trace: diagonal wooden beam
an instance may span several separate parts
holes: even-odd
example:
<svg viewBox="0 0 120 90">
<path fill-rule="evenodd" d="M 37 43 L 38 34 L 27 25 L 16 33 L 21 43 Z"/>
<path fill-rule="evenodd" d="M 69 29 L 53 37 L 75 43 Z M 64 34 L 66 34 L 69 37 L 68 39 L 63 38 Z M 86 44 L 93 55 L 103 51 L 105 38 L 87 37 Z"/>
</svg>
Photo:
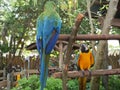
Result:
<svg viewBox="0 0 120 90">
<path fill-rule="evenodd" d="M 70 57 L 72 50 L 72 46 L 75 41 L 75 37 L 76 38 L 79 26 L 81 23 L 84 17 L 84 15 L 82 14 L 78 14 L 77 19 L 76 17 L 75 23 L 72 29 L 69 40 L 68 41 L 68 45 L 64 56 L 63 65 L 63 69 L 62 70 L 63 74 L 62 72 L 63 80 L 62 78 L 63 84 L 62 82 L 63 88 L 63 90 L 68 90 L 67 85 L 67 76 L 68 66 L 70 61 Z"/>
</svg>

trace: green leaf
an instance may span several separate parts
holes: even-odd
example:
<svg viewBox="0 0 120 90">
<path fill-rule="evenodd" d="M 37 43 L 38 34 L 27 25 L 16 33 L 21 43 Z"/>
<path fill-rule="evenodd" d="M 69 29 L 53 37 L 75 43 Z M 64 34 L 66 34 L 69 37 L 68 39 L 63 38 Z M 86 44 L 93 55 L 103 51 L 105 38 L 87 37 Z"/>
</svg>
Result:
<svg viewBox="0 0 120 90">
<path fill-rule="evenodd" d="M 0 50 L 4 53 L 8 52 L 10 49 L 8 45 L 8 43 L 7 43 L 0 45 Z"/>
</svg>

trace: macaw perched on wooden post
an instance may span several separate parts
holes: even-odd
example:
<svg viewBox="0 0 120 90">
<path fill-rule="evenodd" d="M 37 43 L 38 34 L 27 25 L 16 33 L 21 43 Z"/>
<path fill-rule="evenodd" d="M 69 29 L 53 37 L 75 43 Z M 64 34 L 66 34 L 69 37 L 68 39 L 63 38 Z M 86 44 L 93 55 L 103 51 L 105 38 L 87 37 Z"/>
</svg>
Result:
<svg viewBox="0 0 120 90">
<path fill-rule="evenodd" d="M 40 76 L 41 90 L 45 90 L 43 89 L 45 88 L 48 74 L 48 66 L 49 62 L 50 54 L 55 45 L 57 40 L 60 33 L 61 25 L 62 22 L 60 17 L 58 13 L 56 12 L 55 7 L 56 6 L 54 2 L 53 1 L 50 1 L 46 2 L 46 3 L 44 7 L 44 12 L 42 12 L 39 16 L 37 20 L 37 24 L 36 28 L 37 30 L 36 41 L 37 49 L 40 55 Z"/>
<path fill-rule="evenodd" d="M 94 64 L 94 58 L 92 53 L 88 48 L 86 44 L 82 44 L 81 47 L 81 51 L 79 55 L 78 62 L 78 66 L 82 72 L 83 76 L 81 77 L 79 77 L 79 90 L 86 90 L 86 83 L 87 79 L 84 75 L 85 73 L 84 72 L 85 70 L 89 71 L 90 76 L 91 76 L 91 72 L 90 69 Z"/>
</svg>

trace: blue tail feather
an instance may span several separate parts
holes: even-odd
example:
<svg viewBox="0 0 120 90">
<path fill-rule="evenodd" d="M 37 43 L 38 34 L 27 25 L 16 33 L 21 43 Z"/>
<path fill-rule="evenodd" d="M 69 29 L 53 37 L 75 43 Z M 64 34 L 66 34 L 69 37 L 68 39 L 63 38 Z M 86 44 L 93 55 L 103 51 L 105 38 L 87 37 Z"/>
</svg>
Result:
<svg viewBox="0 0 120 90">
<path fill-rule="evenodd" d="M 45 90 L 44 89 L 46 85 L 47 78 L 48 74 L 48 67 L 49 59 L 49 55 L 47 55 L 44 53 L 43 52 L 42 58 L 41 62 L 42 60 L 41 65 L 40 69 L 41 67 L 40 71 L 41 69 L 40 80 L 41 86 L 41 90 Z"/>
</svg>

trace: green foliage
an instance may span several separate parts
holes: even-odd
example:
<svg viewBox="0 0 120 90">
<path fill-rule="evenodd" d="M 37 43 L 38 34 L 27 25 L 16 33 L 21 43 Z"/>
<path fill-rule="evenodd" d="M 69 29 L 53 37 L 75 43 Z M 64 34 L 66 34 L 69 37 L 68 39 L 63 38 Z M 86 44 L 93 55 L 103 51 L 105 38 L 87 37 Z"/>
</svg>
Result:
<svg viewBox="0 0 120 90">
<path fill-rule="evenodd" d="M 39 77 L 37 75 L 33 75 L 31 76 L 27 79 L 28 78 L 24 78 L 18 81 L 18 86 L 11 89 L 12 90 L 40 90 L 40 86 Z M 50 79 L 49 77 L 47 81 L 47 85 L 45 89 L 46 90 L 62 90 L 62 80 L 60 79 L 54 79 L 52 76 Z"/>
<path fill-rule="evenodd" d="M 111 90 L 119 90 L 120 88 L 120 76 L 116 75 L 111 75 L 113 76 L 109 76 L 108 89 Z M 100 90 L 105 90 L 103 86 L 102 87 L 102 83 L 101 81 Z"/>
<path fill-rule="evenodd" d="M 116 27 L 112 27 L 112 30 L 109 32 L 112 34 L 120 34 L 120 28 Z"/>
<path fill-rule="evenodd" d="M 91 31 L 89 23 L 89 19 L 85 17 L 81 23 L 80 27 L 80 31 L 77 32 L 80 34 L 89 34 Z"/>
<path fill-rule="evenodd" d="M 40 86 L 39 77 L 35 75 L 30 76 L 27 80 L 27 78 L 24 78 L 18 81 L 18 86 L 11 89 L 12 90 L 40 90 Z M 62 80 L 60 79 L 56 79 L 52 77 L 50 79 L 49 77 L 47 81 L 47 85 L 45 89 L 46 90 L 62 90 Z M 77 90 L 78 86 L 78 82 L 76 78 L 75 80 L 69 80 L 68 82 L 68 86 L 69 90 Z"/>
<path fill-rule="evenodd" d="M 74 80 L 69 80 L 67 86 L 68 84 L 68 90 L 78 90 L 79 86 L 78 88 L 78 80 L 76 79 Z"/>
<path fill-rule="evenodd" d="M 18 86 L 11 89 L 12 90 L 40 90 L 40 87 L 39 76 L 35 75 L 30 76 L 27 80 L 27 78 L 24 78 L 18 81 Z M 60 79 L 56 79 L 52 77 L 50 77 L 50 79 L 49 77 L 47 81 L 47 85 L 45 89 L 46 90 L 62 90 L 62 80 Z M 119 90 L 120 86 L 120 77 L 116 75 L 112 76 L 109 76 L 109 82 L 108 84 L 109 90 Z M 70 80 L 69 80 L 67 84 L 68 88 L 68 90 L 78 90 L 79 86 L 78 83 L 78 79 L 72 79 Z M 87 82 L 86 89 L 86 90 L 90 90 L 90 82 Z M 103 86 L 102 87 L 102 82 L 100 85 L 100 90 L 105 90 Z"/>
<path fill-rule="evenodd" d="M 13 88 L 13 89 L 10 90 L 37 90 L 39 87 L 39 81 L 38 76 L 34 75 L 30 76 L 27 80 L 27 78 L 20 79 L 18 82 L 18 86 Z"/>
<path fill-rule="evenodd" d="M 62 90 L 62 80 L 60 79 L 56 79 L 52 77 L 47 80 L 47 84 L 46 88 L 49 90 Z"/>
<path fill-rule="evenodd" d="M 113 75 L 115 76 L 111 76 L 109 80 L 109 87 L 110 85 L 109 90 L 119 90 L 120 88 L 120 76 Z"/>
<path fill-rule="evenodd" d="M 4 53 L 8 52 L 10 48 L 9 49 L 8 43 L 3 44 L 1 45 L 0 43 L 0 49 L 2 53 Z"/>
</svg>

